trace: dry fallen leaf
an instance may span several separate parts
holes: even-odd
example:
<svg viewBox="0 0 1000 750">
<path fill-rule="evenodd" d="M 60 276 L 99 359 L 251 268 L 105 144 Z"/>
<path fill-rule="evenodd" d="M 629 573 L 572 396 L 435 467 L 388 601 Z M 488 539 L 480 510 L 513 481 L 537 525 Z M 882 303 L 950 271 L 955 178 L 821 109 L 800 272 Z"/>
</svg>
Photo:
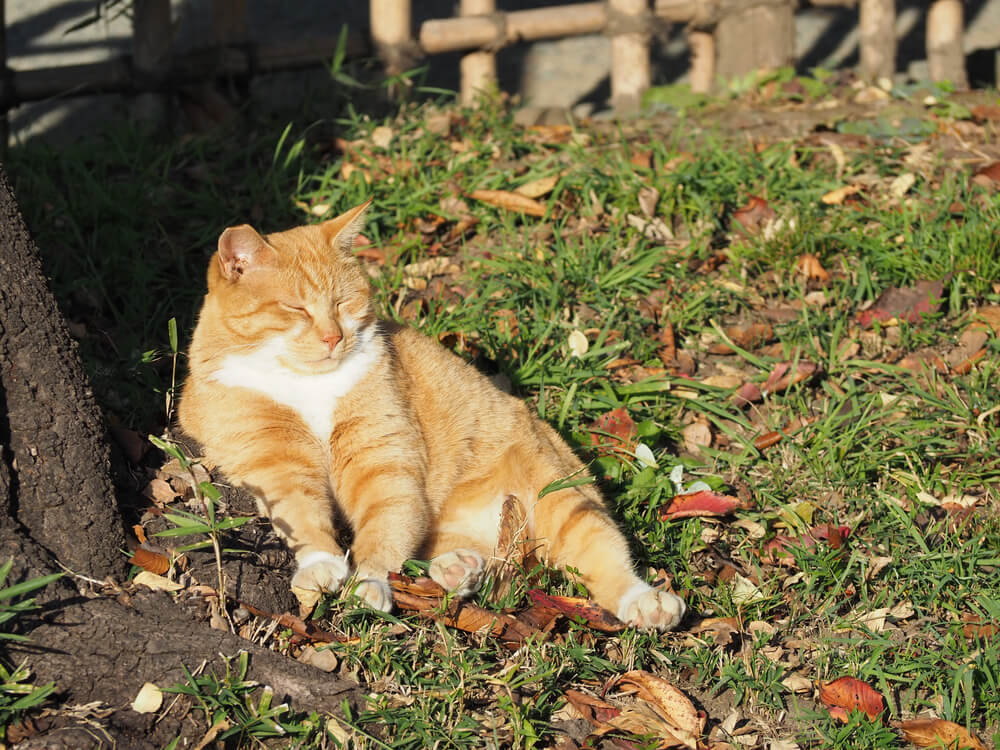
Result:
<svg viewBox="0 0 1000 750">
<path fill-rule="evenodd" d="M 296 598 L 299 604 L 300 617 L 304 618 L 310 615 L 322 597 L 322 592 L 311 589 L 305 589 L 293 586 L 291 592 Z"/>
<path fill-rule="evenodd" d="M 484 632 L 496 637 L 509 648 L 518 648 L 530 638 L 541 638 L 544 634 L 529 621 L 524 621 L 507 614 L 492 612 L 466 601 L 453 599 L 445 605 L 446 591 L 430 579 L 420 578 L 416 579 L 397 573 L 389 573 L 389 582 L 396 606 L 403 611 L 412 612 L 467 632 L 476 633 Z"/>
<path fill-rule="evenodd" d="M 177 591 L 181 590 L 185 587 L 179 583 L 170 580 L 160 575 L 144 570 L 135 575 L 132 581 L 136 584 L 142 585 L 155 590 L 170 591 Z"/>
<path fill-rule="evenodd" d="M 824 204 L 831 205 L 840 205 L 844 202 L 846 198 L 859 192 L 860 188 L 854 185 L 847 185 L 833 190 L 823 195 L 821 200 Z"/>
<path fill-rule="evenodd" d="M 980 319 L 987 323 L 993 331 L 995 335 L 1000 336 L 1000 306 L 984 306 L 975 311 L 975 318 Z"/>
<path fill-rule="evenodd" d="M 943 281 L 917 281 L 913 287 L 904 288 L 890 287 L 882 293 L 871 307 L 858 313 L 857 318 L 861 327 L 867 327 L 877 320 L 885 323 L 894 319 L 905 320 L 912 323 L 919 323 L 922 319 L 923 314 L 931 313 L 937 310 L 942 301 Z"/>
<path fill-rule="evenodd" d="M 726 646 L 733 642 L 735 636 L 739 635 L 741 631 L 739 619 L 735 617 L 723 617 L 719 618 L 708 618 L 704 619 L 689 631 L 690 633 L 709 637 L 718 646 Z"/>
<path fill-rule="evenodd" d="M 377 148 L 387 149 L 391 143 L 394 136 L 394 132 L 392 127 L 381 125 L 374 128 L 371 134 L 371 141 Z"/>
<path fill-rule="evenodd" d="M 733 213 L 733 220 L 747 235 L 756 235 L 762 232 L 766 226 L 776 218 L 776 213 L 770 206 L 766 200 L 758 196 L 750 195 L 747 204 Z"/>
<path fill-rule="evenodd" d="M 831 277 L 815 255 L 810 253 L 805 253 L 800 255 L 796 263 L 796 269 L 810 281 L 816 281 L 822 283 L 828 282 Z"/>
<path fill-rule="evenodd" d="M 673 498 L 669 506 L 660 511 L 660 520 L 676 519 L 691 517 L 721 516 L 746 507 L 742 501 L 735 497 L 718 494 L 710 490 L 702 490 L 696 492 L 678 495 Z"/>
<path fill-rule="evenodd" d="M 132 710 L 138 713 L 154 713 L 160 709 L 163 701 L 163 696 L 162 692 L 158 686 L 149 682 L 143 684 L 131 705 Z"/>
<path fill-rule="evenodd" d="M 547 194 L 552 191 L 558 182 L 561 175 L 558 174 L 536 179 L 523 184 L 513 191 L 517 194 L 532 199 L 538 198 Z"/>
<path fill-rule="evenodd" d="M 563 695 L 567 700 L 579 713 L 583 718 L 595 726 L 604 727 L 608 721 L 621 714 L 621 709 L 599 698 L 571 689 Z"/>
<path fill-rule="evenodd" d="M 669 728 L 669 732 L 680 746 L 696 749 L 705 724 L 705 717 L 700 715 L 686 695 L 677 688 L 665 680 L 642 670 L 632 670 L 620 676 L 613 684 L 619 688 L 624 685 L 636 687 L 638 697 L 647 702 L 656 714 L 665 721 Z M 662 740 L 672 739 L 665 733 Z M 659 747 L 672 747 L 662 743 Z"/>
<path fill-rule="evenodd" d="M 916 719 L 904 721 L 893 721 L 892 725 L 901 731 L 907 741 L 919 747 L 945 747 L 951 750 L 986 750 L 984 744 L 968 732 L 964 727 L 943 719 L 935 718 L 933 719 Z"/>
<path fill-rule="evenodd" d="M 645 186 L 639 189 L 638 197 L 638 201 L 641 209 L 646 218 L 654 218 L 656 211 L 656 206 L 660 197 L 659 191 L 650 186 Z"/>
<path fill-rule="evenodd" d="M 703 421 L 699 421 L 688 425 L 681 431 L 685 449 L 690 453 L 698 455 L 702 447 L 710 447 L 712 443 L 712 433 L 708 423 Z"/>
<path fill-rule="evenodd" d="M 497 207 L 538 217 L 544 216 L 547 208 L 537 201 L 514 192 L 497 190 L 474 190 L 467 195 L 472 198 Z"/>
<path fill-rule="evenodd" d="M 883 696 L 861 680 L 850 677 L 842 677 L 827 683 L 818 683 L 819 699 L 831 709 L 830 714 L 846 723 L 848 711 L 859 710 L 865 713 L 873 721 L 877 719 L 884 710 L 884 701 Z M 836 707 L 843 710 L 835 713 Z"/>
<path fill-rule="evenodd" d="M 572 355 L 578 358 L 582 357 L 589 350 L 589 342 L 585 334 L 578 329 L 574 329 L 568 336 L 567 341 L 567 345 Z"/>
<path fill-rule="evenodd" d="M 916 183 L 916 175 L 904 172 L 894 178 L 889 187 L 889 191 L 892 196 L 897 199 L 901 199 L 910 189 Z"/>
</svg>

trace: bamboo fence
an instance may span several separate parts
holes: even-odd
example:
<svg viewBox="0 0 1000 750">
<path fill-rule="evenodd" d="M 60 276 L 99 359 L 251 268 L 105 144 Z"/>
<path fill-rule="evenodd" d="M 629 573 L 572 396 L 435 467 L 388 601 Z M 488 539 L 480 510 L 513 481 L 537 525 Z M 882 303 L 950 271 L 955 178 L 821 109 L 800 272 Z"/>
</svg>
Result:
<svg viewBox="0 0 1000 750">
<path fill-rule="evenodd" d="M 598 33 L 611 37 L 611 88 L 613 105 L 622 113 L 636 109 L 651 81 L 650 46 L 654 32 L 671 24 L 685 24 L 690 53 L 690 84 L 695 91 L 708 92 L 719 78 L 794 63 L 794 0 L 605 0 L 514 11 L 498 11 L 495 0 L 461 0 L 457 17 L 426 20 L 412 33 L 411 0 L 369 0 L 371 39 L 348 36 L 348 56 L 376 53 L 389 73 L 401 72 L 425 56 L 460 51 L 461 102 L 472 105 L 480 92 L 496 86 L 496 53 L 514 43 Z M 28 70 L 8 68 L 3 20 L 4 2 L 0 0 L 0 126 L 6 130 L 6 113 L 18 104 L 50 98 L 112 92 L 130 93 L 136 96 L 136 113 L 155 118 L 165 109 L 165 97 L 175 86 L 200 84 L 222 77 L 245 79 L 258 73 L 306 68 L 333 57 L 339 38 L 311 37 L 287 44 L 250 43 L 247 32 L 247 0 L 212 0 L 213 42 L 209 48 L 179 55 L 171 53 L 170 0 L 134 0 L 132 54 L 108 61 Z M 858 7 L 861 74 L 871 79 L 890 77 L 896 71 L 895 0 L 808 0 L 814 6 Z M 967 87 L 963 46 L 963 0 L 931 0 L 927 12 L 926 52 L 932 78 Z"/>
</svg>

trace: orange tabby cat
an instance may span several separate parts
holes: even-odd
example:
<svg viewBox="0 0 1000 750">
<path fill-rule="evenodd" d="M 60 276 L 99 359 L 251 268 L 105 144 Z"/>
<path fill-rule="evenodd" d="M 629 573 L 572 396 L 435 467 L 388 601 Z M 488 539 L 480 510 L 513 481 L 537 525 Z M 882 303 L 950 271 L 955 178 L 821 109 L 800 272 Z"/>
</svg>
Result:
<svg viewBox="0 0 1000 750">
<path fill-rule="evenodd" d="M 351 252 L 367 203 L 322 224 L 262 236 L 247 224 L 224 230 L 208 270 L 208 289 L 189 351 L 189 371 L 179 408 L 180 423 L 231 480 L 249 491 L 297 557 L 293 587 L 336 592 L 351 574 L 347 555 L 335 539 L 334 513 L 350 523 L 355 535 L 352 553 L 358 584 L 355 592 L 372 607 L 388 611 L 393 604 L 386 576 L 411 557 L 431 558 L 430 576 L 462 597 L 476 591 L 497 541 L 503 500 L 512 494 L 526 506 L 527 536 L 551 564 L 575 568 L 595 600 L 632 625 L 663 630 L 677 626 L 686 608 L 673 593 L 653 589 L 635 574 L 627 543 L 607 513 L 598 490 L 589 484 L 536 497 L 550 482 L 584 470 L 579 460 L 551 427 L 534 417 L 525 403 L 502 392 L 467 363 L 416 331 L 377 319 L 365 273 Z"/>
</svg>

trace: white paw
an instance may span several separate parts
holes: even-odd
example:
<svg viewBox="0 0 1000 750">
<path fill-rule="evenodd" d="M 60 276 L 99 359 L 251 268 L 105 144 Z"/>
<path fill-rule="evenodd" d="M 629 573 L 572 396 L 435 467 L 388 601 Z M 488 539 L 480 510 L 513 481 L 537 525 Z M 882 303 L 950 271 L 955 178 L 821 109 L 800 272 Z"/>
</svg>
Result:
<svg viewBox="0 0 1000 750">
<path fill-rule="evenodd" d="M 686 606 L 683 600 L 673 593 L 653 588 L 642 582 L 633 586 L 621 599 L 617 615 L 620 620 L 636 627 L 664 631 L 673 629 L 680 623 L 686 611 Z"/>
<path fill-rule="evenodd" d="M 429 574 L 430 578 L 447 590 L 460 597 L 466 597 L 477 591 L 481 584 L 485 568 L 484 558 L 476 551 L 465 549 L 458 549 L 438 556 L 430 561 Z"/>
<path fill-rule="evenodd" d="M 349 572 L 346 560 L 342 557 L 321 551 L 316 551 L 305 554 L 299 561 L 298 568 L 291 581 L 291 588 L 333 593 L 339 590 L 346 579 Z"/>
<path fill-rule="evenodd" d="M 385 612 L 391 611 L 393 604 L 392 594 L 387 581 L 373 578 L 365 578 L 358 582 L 351 592 L 355 596 L 362 600 L 371 608 Z"/>
</svg>

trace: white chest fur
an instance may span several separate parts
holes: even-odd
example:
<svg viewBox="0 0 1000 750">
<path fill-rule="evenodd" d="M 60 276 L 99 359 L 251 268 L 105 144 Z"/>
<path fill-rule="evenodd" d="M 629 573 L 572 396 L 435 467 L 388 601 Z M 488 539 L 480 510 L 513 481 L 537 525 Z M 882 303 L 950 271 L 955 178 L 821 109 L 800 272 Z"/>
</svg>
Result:
<svg viewBox="0 0 1000 750">
<path fill-rule="evenodd" d="M 370 370 L 382 349 L 375 337 L 375 326 L 370 326 L 359 333 L 360 343 L 333 372 L 314 375 L 305 375 L 293 371 L 282 364 L 281 357 L 287 348 L 285 338 L 277 337 L 250 352 L 226 355 L 212 379 L 225 385 L 249 388 L 291 408 L 298 413 L 315 436 L 323 442 L 328 441 L 332 432 L 335 406 L 338 400 L 352 390 Z"/>
</svg>

